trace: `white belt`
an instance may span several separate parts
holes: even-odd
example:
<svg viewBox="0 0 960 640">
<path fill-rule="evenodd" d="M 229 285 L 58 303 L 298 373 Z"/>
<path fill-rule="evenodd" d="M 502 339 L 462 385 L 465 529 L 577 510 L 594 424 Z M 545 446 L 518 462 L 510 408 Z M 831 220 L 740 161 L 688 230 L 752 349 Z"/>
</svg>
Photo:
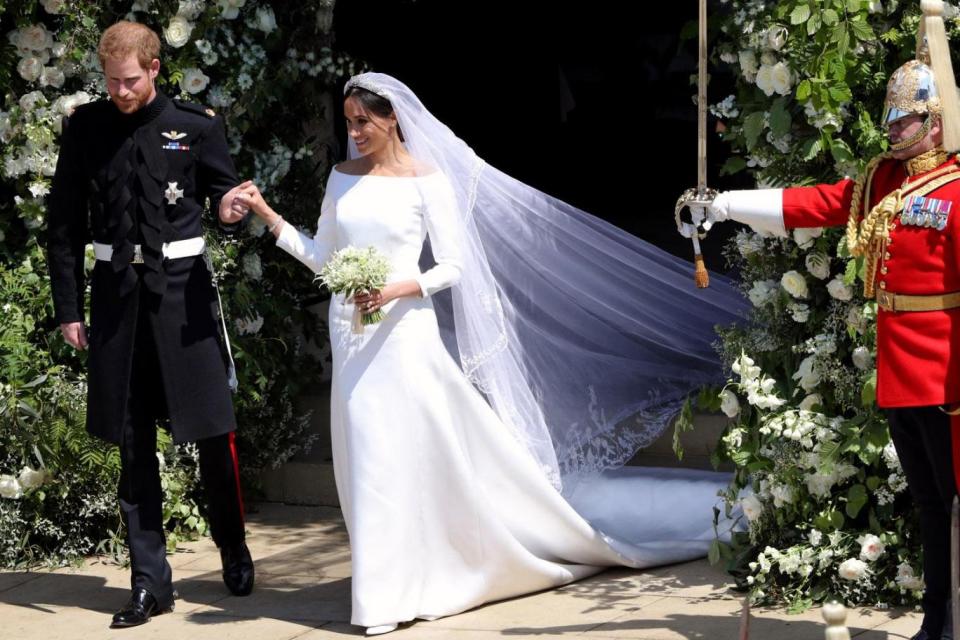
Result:
<svg viewBox="0 0 960 640">
<path fill-rule="evenodd" d="M 164 258 L 173 259 L 202 255 L 205 249 L 205 242 L 203 237 L 196 237 L 162 244 L 162 254 Z M 110 262 L 113 254 L 113 247 L 108 244 L 93 242 L 94 253 L 97 260 Z M 134 244 L 134 254 L 131 260 L 131 264 L 143 264 L 142 248 L 140 244 Z"/>
</svg>

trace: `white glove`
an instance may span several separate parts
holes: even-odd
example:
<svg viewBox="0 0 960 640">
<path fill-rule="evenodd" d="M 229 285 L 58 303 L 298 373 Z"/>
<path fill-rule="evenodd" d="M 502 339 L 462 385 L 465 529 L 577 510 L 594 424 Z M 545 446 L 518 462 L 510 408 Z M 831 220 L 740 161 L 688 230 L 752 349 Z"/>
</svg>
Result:
<svg viewBox="0 0 960 640">
<path fill-rule="evenodd" d="M 768 233 L 786 238 L 787 234 L 783 220 L 782 205 L 782 189 L 757 189 L 720 192 L 706 209 L 706 220 L 713 223 L 731 219 L 751 226 L 755 231 Z"/>
</svg>

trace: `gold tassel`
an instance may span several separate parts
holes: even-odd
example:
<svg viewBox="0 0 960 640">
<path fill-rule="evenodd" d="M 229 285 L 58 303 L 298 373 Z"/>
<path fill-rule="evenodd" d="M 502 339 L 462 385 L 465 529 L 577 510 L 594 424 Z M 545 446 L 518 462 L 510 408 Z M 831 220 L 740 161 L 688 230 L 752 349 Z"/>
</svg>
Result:
<svg viewBox="0 0 960 640">
<path fill-rule="evenodd" d="M 709 285 L 709 274 L 706 268 L 702 255 L 698 253 L 694 255 L 695 269 L 695 283 L 698 288 L 707 288 Z"/>
<path fill-rule="evenodd" d="M 921 0 L 921 8 L 924 15 L 921 32 L 921 38 L 925 35 L 933 72 L 941 105 L 941 118 L 943 133 L 943 147 L 949 152 L 960 151 L 960 103 L 951 61 L 948 39 L 943 19 L 944 3 L 940 0 Z M 922 48 L 922 41 L 917 45 Z"/>
</svg>

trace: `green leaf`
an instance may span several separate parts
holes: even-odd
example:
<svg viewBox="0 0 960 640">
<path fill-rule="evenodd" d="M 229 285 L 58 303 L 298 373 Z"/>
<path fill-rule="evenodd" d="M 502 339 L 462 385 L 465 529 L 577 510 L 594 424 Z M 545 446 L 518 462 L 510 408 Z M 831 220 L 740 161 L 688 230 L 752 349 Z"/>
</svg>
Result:
<svg viewBox="0 0 960 640">
<path fill-rule="evenodd" d="M 764 116 L 762 112 L 755 112 L 748 115 L 744 120 L 743 129 L 747 144 L 747 148 L 751 150 L 756 146 L 764 127 Z"/>
<path fill-rule="evenodd" d="M 868 496 L 866 487 L 862 484 L 856 484 L 849 489 L 847 495 L 847 503 L 845 511 L 850 518 L 856 518 L 862 508 L 868 501 Z"/>
<path fill-rule="evenodd" d="M 811 94 L 811 83 L 809 79 L 804 79 L 798 84 L 796 92 L 796 98 L 798 102 L 804 102 L 808 100 Z"/>
<path fill-rule="evenodd" d="M 839 16 L 835 10 L 827 8 L 829 9 L 824 10 L 822 14 L 822 22 L 826 25 L 836 25 L 839 21 Z"/>
<path fill-rule="evenodd" d="M 822 141 L 820 137 L 812 137 L 807 139 L 802 143 L 800 152 L 801 156 L 804 161 L 809 161 L 818 156 L 822 148 Z"/>
<path fill-rule="evenodd" d="M 720 171 L 720 176 L 735 174 L 745 169 L 747 165 L 746 160 L 740 156 L 731 156 L 725 162 Z"/>
<path fill-rule="evenodd" d="M 796 7 L 790 14 L 790 20 L 791 24 L 796 25 L 802 24 L 810 18 L 811 12 L 809 5 L 804 4 Z"/>
<path fill-rule="evenodd" d="M 865 407 L 870 407 L 874 405 L 876 401 L 876 378 L 877 374 L 876 369 L 873 369 L 865 381 L 861 391 L 861 404 Z"/>
<path fill-rule="evenodd" d="M 814 37 L 820 29 L 822 25 L 822 20 L 819 14 L 814 14 L 807 22 L 807 34 Z"/>
<path fill-rule="evenodd" d="M 876 36 L 871 26 L 864 19 L 855 19 L 848 23 L 851 31 L 856 38 L 862 41 L 876 41 Z"/>
<path fill-rule="evenodd" d="M 846 4 L 846 8 L 849 13 L 857 13 L 861 10 L 862 6 L 862 0 L 847 0 Z"/>
<path fill-rule="evenodd" d="M 875 476 L 870 476 L 866 482 L 867 489 L 872 492 L 876 490 L 882 483 L 881 479 Z"/>
<path fill-rule="evenodd" d="M 791 117 L 786 108 L 786 98 L 781 97 L 775 100 L 770 110 L 770 127 L 774 136 L 781 137 L 790 132 L 791 124 Z"/>
</svg>

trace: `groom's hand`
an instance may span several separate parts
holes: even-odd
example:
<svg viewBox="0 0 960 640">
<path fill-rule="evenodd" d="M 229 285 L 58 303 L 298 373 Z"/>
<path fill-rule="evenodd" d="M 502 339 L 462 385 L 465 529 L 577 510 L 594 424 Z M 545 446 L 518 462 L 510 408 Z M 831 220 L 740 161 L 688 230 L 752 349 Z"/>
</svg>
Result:
<svg viewBox="0 0 960 640">
<path fill-rule="evenodd" d="M 84 322 L 70 322 L 68 323 L 61 323 L 60 328 L 61 332 L 66 342 L 75 349 L 80 350 L 85 350 L 88 345 Z"/>
<path fill-rule="evenodd" d="M 246 215 L 250 208 L 236 198 L 239 193 L 252 185 L 252 181 L 247 181 L 231 189 L 221 198 L 219 208 L 219 215 L 220 221 L 224 224 L 234 224 L 241 221 Z"/>
</svg>

